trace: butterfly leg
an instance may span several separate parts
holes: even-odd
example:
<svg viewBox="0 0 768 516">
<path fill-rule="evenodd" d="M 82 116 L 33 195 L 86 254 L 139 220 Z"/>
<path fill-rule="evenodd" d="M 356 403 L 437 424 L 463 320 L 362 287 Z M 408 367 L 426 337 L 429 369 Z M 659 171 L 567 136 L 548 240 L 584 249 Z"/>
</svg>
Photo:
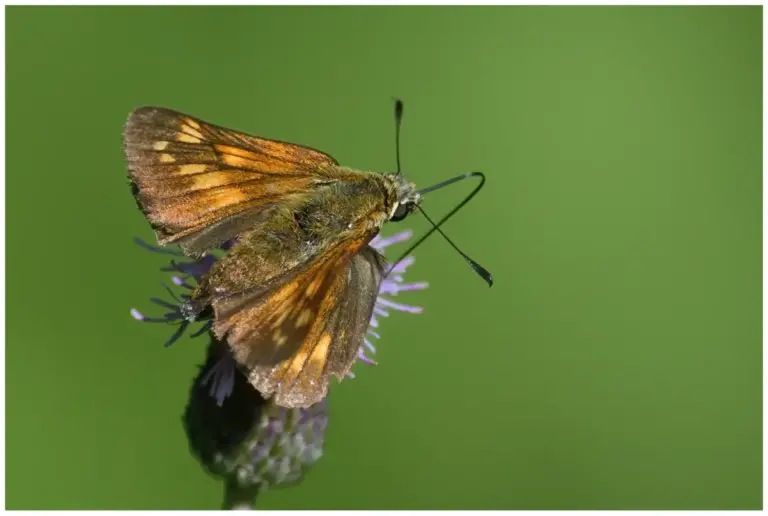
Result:
<svg viewBox="0 0 768 516">
<path fill-rule="evenodd" d="M 182 315 L 187 321 L 192 322 L 210 316 L 211 314 L 210 302 L 206 299 L 190 299 L 180 305 L 180 310 Z"/>
</svg>

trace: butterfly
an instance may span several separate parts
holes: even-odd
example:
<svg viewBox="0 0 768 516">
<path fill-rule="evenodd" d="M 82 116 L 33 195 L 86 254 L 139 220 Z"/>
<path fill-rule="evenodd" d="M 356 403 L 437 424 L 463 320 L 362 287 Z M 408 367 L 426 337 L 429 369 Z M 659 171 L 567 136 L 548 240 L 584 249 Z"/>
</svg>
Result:
<svg viewBox="0 0 768 516">
<path fill-rule="evenodd" d="M 236 361 L 254 387 L 266 398 L 273 397 L 276 404 L 287 407 L 308 407 L 326 397 L 331 375 L 342 380 L 350 369 L 364 338 L 387 263 L 369 244 L 385 222 L 402 220 L 419 208 L 421 193 L 399 171 L 399 144 L 398 149 L 398 173 L 381 174 L 345 168 L 329 155 L 309 147 L 253 136 L 215 125 L 173 110 L 146 106 L 131 112 L 124 129 L 124 152 L 134 197 L 162 245 L 178 244 L 187 256 L 198 257 L 231 240 L 236 242 L 202 279 L 182 310 L 189 321 L 211 312 L 213 335 L 226 341 Z"/>
</svg>

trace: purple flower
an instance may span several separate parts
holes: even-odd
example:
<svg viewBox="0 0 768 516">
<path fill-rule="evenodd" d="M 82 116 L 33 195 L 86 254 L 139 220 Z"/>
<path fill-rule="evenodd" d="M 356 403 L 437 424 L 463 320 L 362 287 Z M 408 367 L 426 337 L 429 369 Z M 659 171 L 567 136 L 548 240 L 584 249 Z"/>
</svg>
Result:
<svg viewBox="0 0 768 516">
<path fill-rule="evenodd" d="M 168 310 L 162 317 L 148 317 L 131 307 L 131 314 L 135 319 L 146 322 L 158 322 L 171 324 L 179 326 L 164 345 L 169 346 L 183 334 L 191 323 L 181 314 L 180 305 L 189 298 L 189 294 L 194 288 L 193 284 L 208 272 L 217 259 L 216 255 L 210 254 L 200 259 L 189 261 L 171 261 L 170 265 L 161 270 L 173 273 L 171 280 L 176 286 L 182 288 L 185 292 L 177 296 L 168 285 L 163 284 L 173 302 L 151 297 L 150 301 Z M 376 353 L 376 348 L 372 341 L 380 338 L 379 329 L 381 318 L 389 317 L 391 310 L 409 313 L 420 313 L 423 309 L 419 307 L 395 302 L 392 298 L 403 292 L 426 289 L 427 282 L 407 283 L 403 276 L 415 260 L 411 255 L 390 268 L 382 281 L 364 343 L 358 351 L 358 358 L 361 362 L 371 365 L 377 364 L 370 356 Z M 202 380 L 209 388 L 219 407 L 232 392 L 236 373 L 235 362 L 231 354 L 225 353 L 216 364 L 209 368 Z M 377 235 L 369 244 L 383 255 L 386 248 L 394 244 L 411 239 L 412 231 L 407 230 L 386 238 Z M 136 244 L 150 251 L 169 255 L 179 258 L 185 258 L 181 252 L 152 246 L 136 238 Z M 212 321 L 208 320 L 191 337 L 197 337 L 210 329 Z M 226 251 L 231 247 L 232 241 L 221 246 L 220 251 Z M 351 371 L 348 376 L 355 377 Z"/>
<path fill-rule="evenodd" d="M 231 394 L 226 404 L 222 405 L 210 396 L 209 388 L 205 384 L 211 370 L 221 364 L 222 356 L 230 355 L 226 344 L 212 337 L 208 347 L 206 361 L 192 385 L 187 406 L 182 419 L 187 436 L 190 450 L 207 471 L 224 482 L 224 509 L 253 508 L 258 494 L 269 488 L 293 485 L 299 482 L 322 456 L 328 417 L 326 400 L 322 400 L 310 407 L 289 409 L 275 405 L 271 400 L 265 400 L 243 375 L 231 368 Z"/>
</svg>

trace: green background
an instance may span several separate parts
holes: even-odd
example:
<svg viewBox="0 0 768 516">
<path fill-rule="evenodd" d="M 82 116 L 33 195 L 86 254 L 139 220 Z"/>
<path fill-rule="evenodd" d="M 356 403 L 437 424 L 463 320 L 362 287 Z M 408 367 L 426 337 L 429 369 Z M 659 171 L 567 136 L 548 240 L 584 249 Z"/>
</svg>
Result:
<svg viewBox="0 0 768 516">
<path fill-rule="evenodd" d="M 359 377 L 332 389 L 325 456 L 299 487 L 263 494 L 260 508 L 461 509 L 757 508 L 761 507 L 761 7 L 237 8 L 13 8 L 7 8 L 7 205 L 6 492 L 8 508 L 218 508 L 223 490 L 189 455 L 180 417 L 205 341 L 185 338 L 166 351 L 162 346 L 171 329 L 132 321 L 130 306 L 156 315 L 147 298 L 161 293 L 163 258 L 133 246 L 134 234 L 151 241 L 152 233 L 131 199 L 121 152 L 121 129 L 128 112 L 141 105 L 164 105 L 231 128 L 321 148 L 348 166 L 387 172 L 394 167 L 392 97 L 404 98 L 403 160 L 406 173 L 421 187 L 469 170 L 485 170 L 488 187 L 445 228 L 455 241 L 494 274 L 496 285 L 490 290 L 438 236 L 420 247 L 408 278 L 431 283 L 427 291 L 400 295 L 398 300 L 426 307 L 423 315 L 396 314 L 384 321 L 377 368 L 354 367 Z M 463 188 L 454 186 L 424 202 L 435 216 L 461 199 Z M 416 215 L 395 228 L 427 228 Z"/>
</svg>

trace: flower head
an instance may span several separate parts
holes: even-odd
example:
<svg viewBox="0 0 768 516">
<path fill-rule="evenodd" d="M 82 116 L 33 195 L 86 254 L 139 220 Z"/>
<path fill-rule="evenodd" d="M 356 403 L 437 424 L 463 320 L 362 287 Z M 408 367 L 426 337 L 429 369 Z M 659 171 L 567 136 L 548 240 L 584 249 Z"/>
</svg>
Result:
<svg viewBox="0 0 768 516">
<path fill-rule="evenodd" d="M 286 409 L 264 399 L 250 384 L 244 375 L 231 368 L 228 402 L 222 405 L 210 396 L 209 379 L 212 370 L 231 360 L 225 344 L 212 338 L 209 345 L 207 359 L 192 386 L 183 420 L 191 451 L 210 474 L 225 481 L 225 508 L 250 507 L 259 491 L 271 487 L 297 484 L 322 455 L 326 427 L 328 420 L 325 400 L 307 408 Z"/>
</svg>

